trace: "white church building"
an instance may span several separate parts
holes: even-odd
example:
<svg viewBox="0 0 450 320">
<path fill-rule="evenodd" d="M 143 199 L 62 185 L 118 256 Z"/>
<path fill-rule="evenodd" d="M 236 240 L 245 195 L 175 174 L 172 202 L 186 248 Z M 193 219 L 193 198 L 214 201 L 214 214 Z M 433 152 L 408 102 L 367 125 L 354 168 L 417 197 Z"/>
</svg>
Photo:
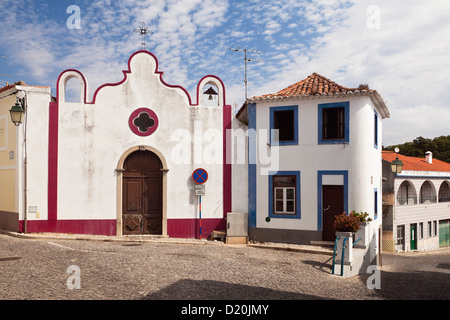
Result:
<svg viewBox="0 0 450 320">
<path fill-rule="evenodd" d="M 71 69 L 62 72 L 57 80 L 55 100 L 51 97 L 49 88 L 32 90 L 24 86 L 12 86 L 8 98 L 2 106 L 0 117 L 8 127 L 9 137 L 0 153 L 6 164 L 0 167 L 0 174 L 5 174 L 6 170 L 15 170 L 8 176 L 12 183 L 2 186 L 2 190 L 8 189 L 13 200 L 0 204 L 0 228 L 23 232 L 47 232 L 106 235 L 154 234 L 163 236 L 207 239 L 213 230 L 225 230 L 227 212 L 232 212 L 232 164 L 226 161 L 227 155 L 226 133 L 232 124 L 232 109 L 225 101 L 225 85 L 216 76 L 206 76 L 199 81 L 195 101 L 183 87 L 165 83 L 156 57 L 148 51 L 137 51 L 129 58 L 127 70 L 123 71 L 123 80 L 117 83 L 104 85 L 98 88 L 90 99 L 87 80 L 81 72 Z M 9 120 L 9 110 L 14 103 L 19 92 L 24 96 L 21 102 L 26 109 L 23 123 L 16 127 Z M 66 101 L 67 82 L 74 80 L 79 83 L 79 102 Z M 196 169 L 203 169 L 206 173 L 201 182 L 204 188 L 201 206 L 196 190 L 193 174 Z M 240 193 L 239 197 L 234 196 L 235 206 L 247 202 L 247 194 Z M 8 154 L 14 154 L 13 158 L 8 159 Z"/>
</svg>

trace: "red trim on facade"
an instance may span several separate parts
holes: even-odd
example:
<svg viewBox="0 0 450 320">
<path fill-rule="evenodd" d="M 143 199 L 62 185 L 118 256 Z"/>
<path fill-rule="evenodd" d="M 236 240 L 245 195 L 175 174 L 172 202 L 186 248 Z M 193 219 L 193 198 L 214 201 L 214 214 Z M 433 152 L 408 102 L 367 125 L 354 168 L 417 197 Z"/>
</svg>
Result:
<svg viewBox="0 0 450 320">
<path fill-rule="evenodd" d="M 27 228 L 29 233 L 45 232 L 54 233 L 80 234 L 93 235 L 99 235 L 116 236 L 116 220 L 59 220 L 55 221 L 45 220 L 27 220 Z M 199 238 L 199 233 L 200 219 L 168 219 L 167 224 L 168 236 L 175 238 Z M 226 218 L 221 219 L 202 219 L 202 239 L 206 239 L 210 237 L 213 230 L 225 230 L 226 226 Z M 23 231 L 23 220 L 19 220 L 19 229 Z"/>
<path fill-rule="evenodd" d="M 49 105 L 49 138 L 48 171 L 48 220 L 57 220 L 57 192 L 58 158 L 58 103 L 50 102 Z"/>
<path fill-rule="evenodd" d="M 231 133 L 232 125 L 232 108 L 228 105 L 224 105 L 223 110 L 223 217 L 226 218 L 228 212 L 232 212 L 232 163 L 231 159 L 232 151 L 232 141 L 230 135 L 227 133 Z"/>
<path fill-rule="evenodd" d="M 169 237 L 178 238 L 199 238 L 200 219 L 167 219 L 167 232 Z M 226 224 L 226 219 L 225 218 L 221 219 L 202 219 L 201 223 L 202 227 L 202 239 L 208 239 L 214 230 L 225 230 Z"/>
<path fill-rule="evenodd" d="M 75 234 L 98 235 L 116 236 L 116 220 L 52 220 L 27 220 L 27 232 L 32 233 L 42 232 L 61 233 Z M 21 231 L 23 228 L 23 220 L 19 220 L 19 227 Z"/>
</svg>

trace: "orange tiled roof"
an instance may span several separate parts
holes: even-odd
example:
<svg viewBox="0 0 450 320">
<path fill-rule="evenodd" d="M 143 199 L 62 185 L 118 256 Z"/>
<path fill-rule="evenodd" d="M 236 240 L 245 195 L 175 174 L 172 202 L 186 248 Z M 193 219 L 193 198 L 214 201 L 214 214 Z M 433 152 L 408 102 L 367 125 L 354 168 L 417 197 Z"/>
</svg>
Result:
<svg viewBox="0 0 450 320">
<path fill-rule="evenodd" d="M 347 94 L 371 92 L 376 92 L 376 90 L 372 90 L 365 86 L 361 86 L 358 88 L 348 88 L 340 85 L 317 73 L 313 73 L 312 75 L 276 93 L 257 96 L 249 99 L 250 101 L 255 100 L 261 100 L 283 98 L 304 96 L 323 95 L 332 95 Z"/>
<path fill-rule="evenodd" d="M 446 172 L 450 172 L 450 163 L 445 162 L 437 159 L 432 158 L 432 163 L 430 164 L 425 161 L 425 156 L 424 158 L 404 156 L 405 155 L 398 154 L 398 158 L 402 161 L 404 165 L 403 170 L 416 171 L 431 171 Z M 397 155 L 394 151 L 382 151 L 382 159 L 391 162 L 396 159 Z"/>
</svg>

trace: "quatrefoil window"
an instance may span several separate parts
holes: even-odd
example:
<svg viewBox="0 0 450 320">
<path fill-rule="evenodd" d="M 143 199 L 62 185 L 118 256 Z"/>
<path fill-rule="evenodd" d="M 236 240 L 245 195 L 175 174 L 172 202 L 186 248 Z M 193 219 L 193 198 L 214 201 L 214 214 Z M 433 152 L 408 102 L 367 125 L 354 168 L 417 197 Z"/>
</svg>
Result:
<svg viewBox="0 0 450 320">
<path fill-rule="evenodd" d="M 149 109 L 145 108 L 141 108 L 134 111 L 131 115 L 129 119 L 129 126 L 133 133 L 140 136 L 148 136 L 152 134 L 157 130 L 159 123 L 158 117 L 157 117 L 156 113 Z"/>
<path fill-rule="evenodd" d="M 138 117 L 133 120 L 133 124 L 143 133 L 145 133 L 147 132 L 149 128 L 153 127 L 155 123 L 154 119 L 149 116 L 148 113 L 143 112 L 141 113 L 140 113 Z"/>
</svg>

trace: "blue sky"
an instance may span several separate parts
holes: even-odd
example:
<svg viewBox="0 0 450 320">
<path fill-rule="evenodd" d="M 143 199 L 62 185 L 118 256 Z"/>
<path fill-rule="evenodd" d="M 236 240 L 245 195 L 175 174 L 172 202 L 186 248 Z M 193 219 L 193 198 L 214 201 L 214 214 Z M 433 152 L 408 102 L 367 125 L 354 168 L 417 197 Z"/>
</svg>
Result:
<svg viewBox="0 0 450 320">
<path fill-rule="evenodd" d="M 28 84 L 50 86 L 54 96 L 57 77 L 64 69 L 74 68 L 80 70 L 88 80 L 91 96 L 100 85 L 122 80 L 129 56 L 139 49 L 140 39 L 133 31 L 144 22 L 153 33 L 147 40 L 148 49 L 157 56 L 164 79 L 168 84 L 184 86 L 195 100 L 194 91 L 199 80 L 205 75 L 212 74 L 222 79 L 227 89 L 227 103 L 240 107 L 244 100 L 244 59 L 242 52 L 234 52 L 229 48 L 242 48 L 263 51 L 259 54 L 249 54 L 249 58 L 262 61 L 248 62 L 249 96 L 276 92 L 316 72 L 344 86 L 354 87 L 367 82 L 371 88 L 379 91 L 390 109 L 391 117 L 383 122 L 383 144 L 387 145 L 409 141 L 419 136 L 430 138 L 450 134 L 450 89 L 450 47 L 449 43 L 450 25 L 447 20 L 450 13 L 450 0 L 371 0 L 290 0 L 278 1 L 246 0 L 137 0 L 60 1 L 2 0 L 0 4 L 0 17 L 2 33 L 0 37 L 0 55 L 9 59 L 0 58 L 0 84 L 22 80 Z M 81 29 L 71 29 L 66 26 L 71 13 L 66 11 L 71 4 L 80 7 Z"/>
</svg>

